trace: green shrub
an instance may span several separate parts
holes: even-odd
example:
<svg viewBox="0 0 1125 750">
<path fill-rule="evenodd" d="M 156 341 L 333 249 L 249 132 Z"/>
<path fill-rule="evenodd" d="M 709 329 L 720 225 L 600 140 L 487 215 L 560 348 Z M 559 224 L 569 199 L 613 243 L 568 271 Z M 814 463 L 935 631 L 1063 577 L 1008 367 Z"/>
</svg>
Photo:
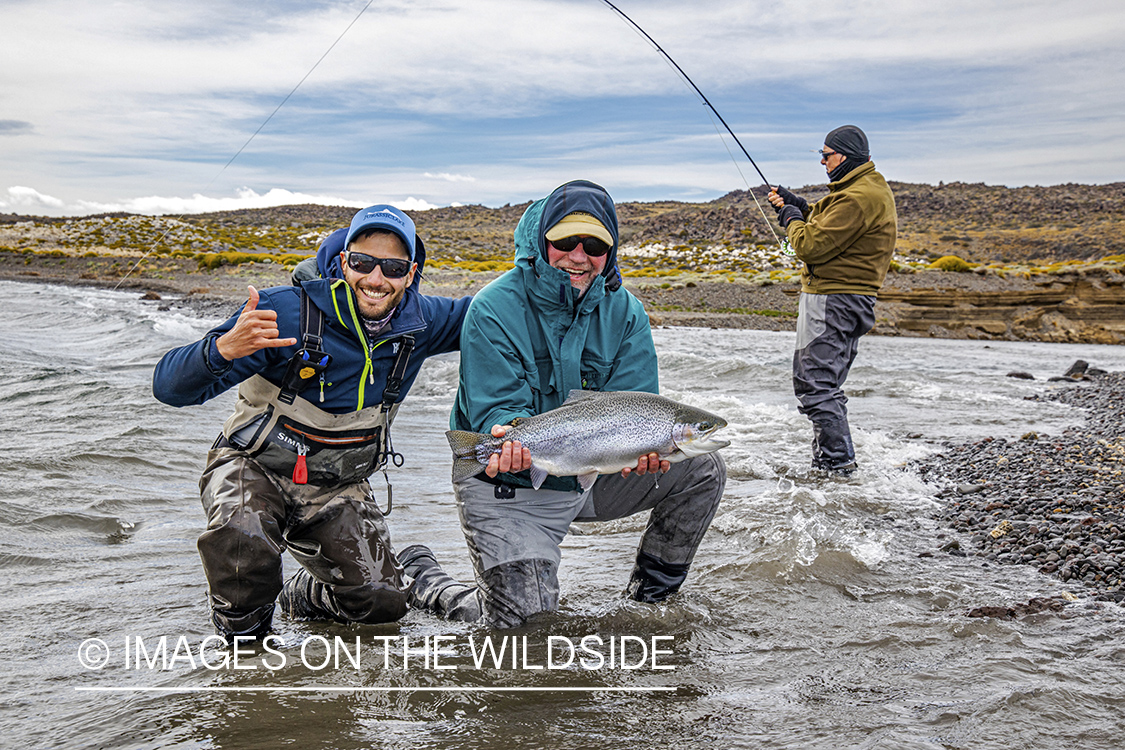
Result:
<svg viewBox="0 0 1125 750">
<path fill-rule="evenodd" d="M 267 260 L 272 260 L 267 256 L 231 251 L 216 253 L 203 253 L 196 256 L 199 269 L 213 270 L 225 265 L 237 265 Z"/>
<path fill-rule="evenodd" d="M 952 272 L 966 272 L 971 270 L 973 266 L 963 259 L 955 255 L 948 255 L 937 259 L 928 266 L 933 269 Z"/>
<path fill-rule="evenodd" d="M 296 265 L 302 261 L 313 256 L 294 253 L 285 253 L 271 258 L 277 263 L 287 267 Z"/>
</svg>

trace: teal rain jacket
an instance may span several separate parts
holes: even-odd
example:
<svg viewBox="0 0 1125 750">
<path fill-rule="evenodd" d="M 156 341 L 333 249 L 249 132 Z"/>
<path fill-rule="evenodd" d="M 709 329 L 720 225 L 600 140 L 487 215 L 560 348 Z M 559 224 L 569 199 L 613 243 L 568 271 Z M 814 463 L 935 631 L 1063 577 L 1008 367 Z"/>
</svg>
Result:
<svg viewBox="0 0 1125 750">
<path fill-rule="evenodd" d="M 515 267 L 489 284 L 475 296 L 466 315 L 461 334 L 461 359 L 459 388 L 450 421 L 451 428 L 489 434 L 493 426 L 545 412 L 560 406 L 571 389 L 658 392 L 658 366 L 648 318 L 641 302 L 622 287 L 617 267 L 618 223 L 612 200 L 603 188 L 587 181 L 575 181 L 559 187 L 548 197 L 530 205 L 515 230 Z M 584 211 L 598 218 L 615 239 L 603 271 L 582 296 L 571 284 L 569 274 L 548 265 L 545 232 L 573 211 Z M 558 490 L 577 490 L 576 478 L 549 477 L 543 487 Z M 498 480 L 515 486 L 531 487 L 528 473 L 498 475 Z"/>
</svg>

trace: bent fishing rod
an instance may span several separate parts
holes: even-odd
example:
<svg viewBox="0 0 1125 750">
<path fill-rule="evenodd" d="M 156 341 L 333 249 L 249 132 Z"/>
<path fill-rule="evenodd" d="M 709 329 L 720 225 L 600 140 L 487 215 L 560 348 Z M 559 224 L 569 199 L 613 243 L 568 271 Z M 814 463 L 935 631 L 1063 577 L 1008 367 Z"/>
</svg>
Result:
<svg viewBox="0 0 1125 750">
<path fill-rule="evenodd" d="M 636 22 L 609 0 L 601 1 L 619 15 L 655 48 L 690 86 L 723 126 L 744 154 L 767 187 L 772 191 L 777 187 L 768 180 L 730 126 L 702 91 L 670 55 Z M 795 255 L 787 238 L 783 239 L 778 236 L 760 203 L 743 176 L 743 180 L 768 229 L 784 255 L 790 256 Z M 741 169 L 728 148 L 728 152 L 741 176 Z"/>
<path fill-rule="evenodd" d="M 747 150 L 739 140 L 737 136 L 722 116 L 706 96 L 693 81 L 674 60 L 667 51 L 662 48 L 649 34 L 618 7 L 608 0 L 602 0 L 606 5 L 618 14 L 655 47 L 693 89 L 703 102 L 715 115 L 753 166 L 767 187 L 777 187 L 768 181 Z"/>
<path fill-rule="evenodd" d="M 683 79 L 687 82 L 727 131 L 754 168 L 767 187 L 775 187 L 770 183 L 733 130 L 706 96 L 671 56 L 641 27 L 635 21 L 609 0 L 601 1 L 619 15 L 651 44 L 674 68 Z M 207 186 L 209 187 L 234 162 L 292 96 L 372 4 L 373 0 L 369 0 L 305 75 L 284 98 L 256 130 L 219 171 Z M 113 289 L 117 289 L 144 261 L 156 248 L 170 232 L 173 227 L 169 226 L 141 257 L 118 281 Z M 752 190 L 750 192 L 772 234 L 784 251 L 788 241 L 783 242 L 778 238 Z M 176 218 L 182 218 L 183 214 Z"/>
</svg>

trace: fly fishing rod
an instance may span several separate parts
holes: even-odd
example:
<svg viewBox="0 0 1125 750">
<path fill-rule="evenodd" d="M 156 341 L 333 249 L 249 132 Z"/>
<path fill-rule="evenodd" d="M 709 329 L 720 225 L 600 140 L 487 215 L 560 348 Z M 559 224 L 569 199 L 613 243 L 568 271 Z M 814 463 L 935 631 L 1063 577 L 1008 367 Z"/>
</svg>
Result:
<svg viewBox="0 0 1125 750">
<path fill-rule="evenodd" d="M 712 111 L 748 159 L 767 187 L 773 187 L 744 146 L 722 116 L 706 96 L 667 52 L 641 27 L 619 8 L 608 0 L 601 0 L 647 39 L 667 60 L 700 97 L 705 105 Z"/>
<path fill-rule="evenodd" d="M 601 1 L 619 15 L 651 44 L 668 62 L 695 92 L 723 126 L 741 150 L 767 187 L 771 188 L 775 187 L 765 176 L 745 147 L 732 129 L 707 97 L 687 74 L 661 45 L 654 40 L 645 30 L 610 0 Z M 782 241 L 777 235 L 769 221 L 757 198 L 747 184 L 748 191 L 756 204 L 771 233 L 785 254 L 790 255 L 792 251 L 787 240 Z M 734 162 L 737 170 L 737 161 Z"/>
</svg>

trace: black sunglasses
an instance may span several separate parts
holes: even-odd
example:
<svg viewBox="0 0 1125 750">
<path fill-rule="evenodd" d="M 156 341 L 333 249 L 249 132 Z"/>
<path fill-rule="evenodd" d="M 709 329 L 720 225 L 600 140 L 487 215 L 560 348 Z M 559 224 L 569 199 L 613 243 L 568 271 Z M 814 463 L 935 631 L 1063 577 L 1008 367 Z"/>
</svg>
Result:
<svg viewBox="0 0 1125 750">
<path fill-rule="evenodd" d="M 829 157 L 838 153 L 839 152 L 819 150 L 817 152 L 822 160 L 826 160 Z"/>
<path fill-rule="evenodd" d="M 397 258 L 379 258 L 360 252 L 352 251 L 347 253 L 346 260 L 349 267 L 358 273 L 365 275 L 370 274 L 377 266 L 381 268 L 383 276 L 390 279 L 397 279 L 405 277 L 409 272 L 412 265 L 411 261 Z"/>
<path fill-rule="evenodd" d="M 606 255 L 612 247 L 596 237 L 575 235 L 563 238 L 558 240 L 550 241 L 554 248 L 562 252 L 567 253 L 571 252 L 581 243 L 586 255 L 592 257 L 598 257 Z"/>
</svg>

